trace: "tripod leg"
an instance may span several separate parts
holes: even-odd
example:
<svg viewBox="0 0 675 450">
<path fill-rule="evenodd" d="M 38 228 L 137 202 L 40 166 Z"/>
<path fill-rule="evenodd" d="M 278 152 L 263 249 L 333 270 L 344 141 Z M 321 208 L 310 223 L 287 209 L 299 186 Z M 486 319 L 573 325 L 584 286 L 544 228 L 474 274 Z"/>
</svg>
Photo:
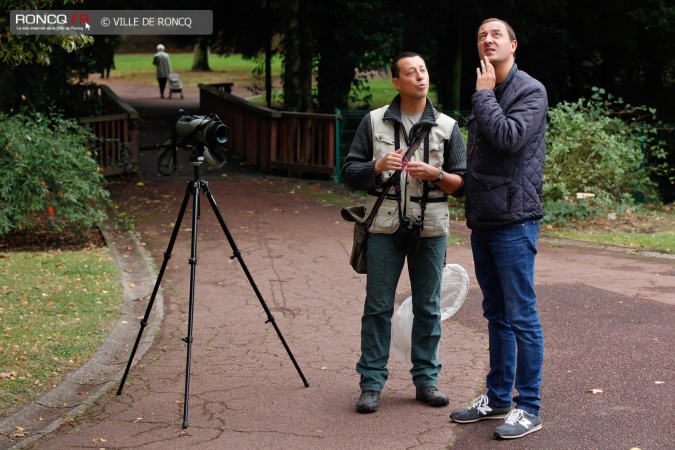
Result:
<svg viewBox="0 0 675 450">
<path fill-rule="evenodd" d="M 193 183 L 189 181 L 187 188 L 169 243 L 165 253 L 163 262 L 144 316 L 140 323 L 140 328 L 119 387 L 117 391 L 117 395 L 121 395 L 125 382 L 143 333 L 148 321 L 163 275 L 168 263 L 185 212 Z"/>
<path fill-rule="evenodd" d="M 184 400 L 183 422 L 182 426 L 184 429 L 188 427 L 188 414 L 189 392 L 190 376 L 191 356 L 193 337 L 193 325 L 196 271 L 197 259 L 197 238 L 198 220 L 200 217 L 200 206 L 199 195 L 202 184 L 199 180 L 194 181 L 193 198 L 192 232 L 191 237 L 191 256 L 189 262 L 191 266 L 189 294 L 188 329 L 188 333 L 186 337 L 182 339 L 187 345 L 186 370 Z"/>
<path fill-rule="evenodd" d="M 309 387 L 309 384 L 284 338 L 262 295 L 254 281 L 248 269 L 232 236 L 229 231 L 210 191 L 207 182 L 201 181 L 204 192 L 233 251 L 233 255 L 231 259 L 236 257 L 267 316 L 267 322 L 271 323 L 303 382 L 305 387 Z"/>
</svg>

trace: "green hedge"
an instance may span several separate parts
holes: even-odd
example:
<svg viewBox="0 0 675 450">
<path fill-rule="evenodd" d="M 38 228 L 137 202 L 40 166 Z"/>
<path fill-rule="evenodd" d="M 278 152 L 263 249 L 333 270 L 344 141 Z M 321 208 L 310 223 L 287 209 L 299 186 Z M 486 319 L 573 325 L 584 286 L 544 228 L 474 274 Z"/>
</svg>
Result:
<svg viewBox="0 0 675 450">
<path fill-rule="evenodd" d="M 547 148 L 544 187 L 544 199 L 551 201 L 564 201 L 574 197 L 577 192 L 595 193 L 596 199 L 604 203 L 622 203 L 635 201 L 659 203 L 654 175 L 667 168 L 660 163 L 666 158 L 664 143 L 658 140 L 657 133 L 659 124 L 655 122 L 655 110 L 644 107 L 635 107 L 624 103 L 622 99 L 616 99 L 601 89 L 595 87 L 593 96 L 588 100 L 583 98 L 573 103 L 563 102 L 548 111 Z"/>
<path fill-rule="evenodd" d="M 104 210 L 109 201 L 109 193 L 104 187 L 104 177 L 100 174 L 98 165 L 91 155 L 86 142 L 92 137 L 87 131 L 74 122 L 55 115 L 34 113 L 9 116 L 0 114 L 0 172 L 2 176 L 0 187 L 0 236 L 18 232 L 29 231 L 39 225 L 51 227 L 57 231 L 68 230 L 72 232 L 84 231 L 105 218 Z"/>
</svg>

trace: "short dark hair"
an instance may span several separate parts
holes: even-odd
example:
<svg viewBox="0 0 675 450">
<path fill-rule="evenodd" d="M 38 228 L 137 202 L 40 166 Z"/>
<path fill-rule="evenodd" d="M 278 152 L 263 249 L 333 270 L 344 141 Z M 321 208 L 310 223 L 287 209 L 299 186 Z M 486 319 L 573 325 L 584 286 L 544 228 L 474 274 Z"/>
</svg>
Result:
<svg viewBox="0 0 675 450">
<path fill-rule="evenodd" d="M 418 53 L 414 52 L 407 51 L 398 54 L 394 59 L 391 64 L 390 69 L 392 78 L 399 78 L 399 68 L 398 64 L 399 60 L 404 58 L 415 57 L 419 57 L 423 59 Z"/>
<path fill-rule="evenodd" d="M 503 23 L 506 27 L 509 37 L 511 41 L 517 40 L 515 32 L 511 25 L 505 21 L 501 19 L 495 18 L 489 18 L 482 21 L 477 30 L 477 34 L 480 29 L 480 27 L 486 23 L 491 22 L 498 22 Z"/>
</svg>

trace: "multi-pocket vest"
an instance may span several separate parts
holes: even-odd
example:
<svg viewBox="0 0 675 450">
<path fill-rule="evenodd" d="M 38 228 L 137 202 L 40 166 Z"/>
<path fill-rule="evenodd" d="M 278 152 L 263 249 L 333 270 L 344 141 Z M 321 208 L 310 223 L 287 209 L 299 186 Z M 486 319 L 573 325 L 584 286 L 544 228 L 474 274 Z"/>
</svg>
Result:
<svg viewBox="0 0 675 450">
<path fill-rule="evenodd" d="M 371 232 L 392 234 L 399 228 L 399 209 L 401 215 L 413 219 L 422 220 L 422 209 L 421 202 L 424 191 L 424 182 L 411 177 L 404 171 L 400 172 L 400 207 L 394 188 L 390 190 L 388 195 L 380 207 L 370 229 Z M 424 210 L 422 237 L 426 237 L 446 235 L 449 230 L 449 213 L 446 194 L 429 180 L 429 191 Z M 388 105 L 370 112 L 373 135 L 373 159 L 377 160 L 387 154 L 396 150 L 395 130 L 400 128 L 400 145 L 405 155 L 407 144 L 403 127 L 396 127 L 392 120 L 382 120 Z M 437 125 L 432 127 L 428 135 L 429 157 L 428 164 L 440 168 L 444 161 L 444 142 L 451 134 L 456 121 L 441 113 L 436 119 Z M 374 205 L 382 190 L 378 190 L 367 196 L 366 217 Z M 412 161 L 424 161 L 425 141 L 408 160 Z M 381 173 L 382 183 L 386 182 L 396 172 L 388 171 Z"/>
</svg>

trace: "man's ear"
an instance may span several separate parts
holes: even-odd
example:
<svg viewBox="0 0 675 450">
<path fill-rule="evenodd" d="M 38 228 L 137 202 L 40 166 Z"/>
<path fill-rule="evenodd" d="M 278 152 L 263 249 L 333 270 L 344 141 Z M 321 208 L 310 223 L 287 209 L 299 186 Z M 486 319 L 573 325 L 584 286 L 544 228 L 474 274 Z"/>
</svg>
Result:
<svg viewBox="0 0 675 450">
<path fill-rule="evenodd" d="M 398 78 L 392 78 L 392 83 L 396 90 L 398 91 L 400 88 L 399 82 Z"/>
</svg>

